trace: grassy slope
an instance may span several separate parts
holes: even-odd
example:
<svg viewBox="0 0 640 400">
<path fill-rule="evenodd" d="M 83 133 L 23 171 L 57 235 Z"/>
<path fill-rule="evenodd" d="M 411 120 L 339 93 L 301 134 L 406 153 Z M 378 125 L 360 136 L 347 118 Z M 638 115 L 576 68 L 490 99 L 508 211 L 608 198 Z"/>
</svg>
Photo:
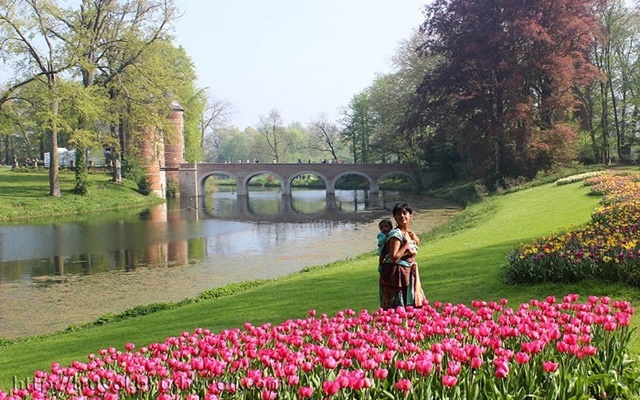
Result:
<svg viewBox="0 0 640 400">
<path fill-rule="evenodd" d="M 75 175 L 71 172 L 64 172 L 59 175 L 61 190 L 61 198 L 49 197 L 49 184 L 47 172 L 14 172 L 9 168 L 0 168 L 0 221 L 18 220 L 26 218 L 48 217 L 57 216 L 141 206 L 163 202 L 159 198 L 151 196 L 144 196 L 139 193 L 135 184 L 126 181 L 122 184 L 113 183 L 110 176 L 96 173 L 88 175 L 88 194 L 84 196 L 72 194 L 75 183 Z"/>
<path fill-rule="evenodd" d="M 113 324 L 26 342 L 19 342 L 0 348 L 0 387 L 7 388 L 16 374 L 20 379 L 30 376 L 35 369 L 47 369 L 52 361 L 60 361 L 64 365 L 75 359 L 84 360 L 87 354 L 112 345 L 120 349 L 129 341 L 140 346 L 201 327 L 217 330 L 242 326 L 246 320 L 255 324 L 280 321 L 304 316 L 309 308 L 329 314 L 348 307 L 356 310 L 377 308 L 377 282 L 374 252 L 324 268 L 316 268 L 278 280 L 266 282 L 264 286 L 231 296 L 161 312 Z M 571 285 L 507 286 L 502 281 L 500 268 L 506 264 L 505 253 L 518 243 L 587 222 L 599 199 L 588 195 L 588 189 L 578 184 L 560 186 L 546 185 L 492 198 L 480 204 L 473 205 L 463 213 L 449 234 L 423 241 L 418 258 L 423 285 L 429 299 L 455 303 L 469 303 L 472 299 L 495 300 L 506 297 L 513 305 L 549 295 L 561 296 L 568 293 L 604 295 L 633 300 L 639 299 L 640 291 L 622 286 L 587 282 Z"/>
</svg>

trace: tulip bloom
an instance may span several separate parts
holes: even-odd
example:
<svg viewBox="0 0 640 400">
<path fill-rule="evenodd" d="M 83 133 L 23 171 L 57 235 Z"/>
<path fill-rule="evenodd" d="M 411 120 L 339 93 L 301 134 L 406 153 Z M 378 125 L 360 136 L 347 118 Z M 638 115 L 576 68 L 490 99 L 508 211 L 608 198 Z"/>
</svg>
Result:
<svg viewBox="0 0 640 400">
<path fill-rule="evenodd" d="M 457 376 L 445 375 L 442 378 L 442 382 L 443 386 L 450 387 L 452 387 L 456 385 L 457 383 Z"/>
<path fill-rule="evenodd" d="M 412 384 L 410 380 L 405 378 L 406 379 L 401 379 L 394 385 L 395 389 L 396 389 L 402 392 L 406 395 L 411 389 L 412 388 Z"/>
<path fill-rule="evenodd" d="M 551 373 L 555 372 L 558 368 L 558 363 L 557 363 L 550 361 L 547 361 L 543 362 L 543 370 L 544 372 Z"/>
</svg>

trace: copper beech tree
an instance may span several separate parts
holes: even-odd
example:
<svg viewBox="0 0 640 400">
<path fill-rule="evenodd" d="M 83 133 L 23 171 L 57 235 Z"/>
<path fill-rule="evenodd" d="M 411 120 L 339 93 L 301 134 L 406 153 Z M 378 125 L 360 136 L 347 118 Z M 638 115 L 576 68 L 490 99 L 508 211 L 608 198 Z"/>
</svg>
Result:
<svg viewBox="0 0 640 400">
<path fill-rule="evenodd" d="M 534 176 L 535 172 L 572 159 L 576 132 L 573 115 L 577 102 L 574 89 L 598 79 L 598 70 L 589 58 L 590 50 L 602 33 L 598 20 L 598 10 L 602 5 L 589 0 L 436 0 L 425 8 L 425 20 L 422 26 L 423 40 L 418 50 L 425 56 L 438 58 L 437 67 L 425 76 L 414 100 L 414 110 L 407 120 L 410 129 L 430 129 L 433 137 L 446 137 L 457 150 L 458 162 L 471 166 L 476 176 L 494 184 L 508 178 Z"/>
</svg>

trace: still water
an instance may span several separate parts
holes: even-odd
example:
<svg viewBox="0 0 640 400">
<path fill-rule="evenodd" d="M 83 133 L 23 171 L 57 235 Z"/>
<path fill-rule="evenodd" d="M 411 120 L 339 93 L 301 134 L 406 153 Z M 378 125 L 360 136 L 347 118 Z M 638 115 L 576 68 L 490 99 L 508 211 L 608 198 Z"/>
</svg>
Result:
<svg viewBox="0 0 640 400">
<path fill-rule="evenodd" d="M 392 192 L 381 193 L 380 199 L 371 202 L 364 191 L 336 191 L 335 197 L 327 197 L 324 190 L 295 190 L 290 198 L 282 198 L 278 190 L 253 191 L 240 202 L 234 192 L 222 191 L 209 195 L 198 210 L 177 200 L 148 209 L 124 211 L 56 220 L 0 225 L 0 337 L 9 338 L 53 332 L 74 324 L 91 321 L 108 312 L 121 312 L 136 305 L 180 300 L 195 296 L 205 290 L 237 281 L 280 277 L 313 265 L 321 265 L 375 250 L 378 219 L 388 215 L 398 200 L 409 201 L 416 209 L 415 229 L 420 232 L 439 222 L 428 218 L 431 212 L 440 217 L 456 213 L 458 208 L 441 200 L 420 198 Z"/>
</svg>

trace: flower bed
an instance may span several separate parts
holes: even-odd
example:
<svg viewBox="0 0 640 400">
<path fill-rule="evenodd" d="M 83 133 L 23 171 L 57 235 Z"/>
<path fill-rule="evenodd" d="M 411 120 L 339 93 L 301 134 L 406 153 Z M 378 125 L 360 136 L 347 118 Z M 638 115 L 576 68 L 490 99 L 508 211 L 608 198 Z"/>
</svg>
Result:
<svg viewBox="0 0 640 400">
<path fill-rule="evenodd" d="M 640 286 L 640 243 L 638 239 L 640 215 L 640 174 L 618 175 L 602 174 L 585 180 L 585 185 L 590 185 L 592 194 L 602 196 L 602 205 L 592 214 L 592 221 L 582 228 L 553 235 L 519 246 L 508 254 L 509 266 L 506 271 L 507 281 L 514 283 L 559 282 L 572 282 L 586 278 L 596 278 L 611 282 L 624 282 L 633 286 Z"/>
<path fill-rule="evenodd" d="M 134 344 L 127 344 L 123 351 L 111 347 L 65 367 L 55 363 L 50 372 L 38 371 L 30 383 L 7 394 L 0 392 L 0 399 L 277 399 L 382 399 L 526 399 L 578 399 L 623 397 L 637 390 L 632 384 L 638 376 L 637 364 L 626 357 L 630 336 L 629 322 L 634 311 L 628 302 L 593 296 L 581 304 L 577 295 L 566 295 L 560 303 L 553 297 L 509 307 L 506 300 L 498 302 L 474 301 L 471 306 L 433 303 L 418 309 L 409 308 L 375 312 L 346 310 L 330 317 L 310 311 L 307 318 L 287 321 L 279 325 L 246 326 L 215 334 L 203 328 L 137 349 Z"/>
</svg>

